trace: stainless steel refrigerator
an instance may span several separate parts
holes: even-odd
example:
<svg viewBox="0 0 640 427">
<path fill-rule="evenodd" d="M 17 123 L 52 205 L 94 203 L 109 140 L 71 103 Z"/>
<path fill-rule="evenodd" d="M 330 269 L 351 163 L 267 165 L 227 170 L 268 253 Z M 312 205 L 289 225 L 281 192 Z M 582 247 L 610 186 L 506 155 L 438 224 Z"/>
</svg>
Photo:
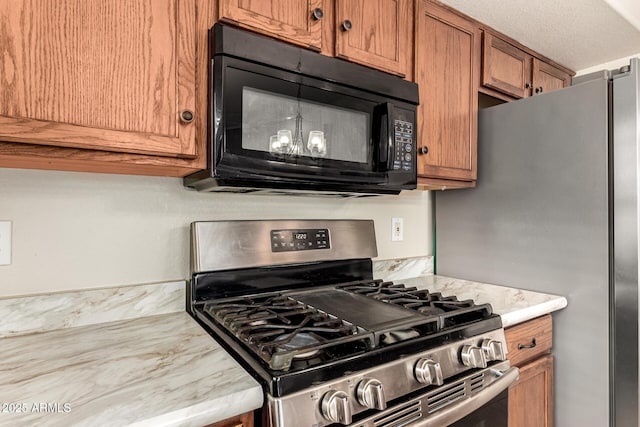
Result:
<svg viewBox="0 0 640 427">
<path fill-rule="evenodd" d="M 640 116 L 639 73 L 640 60 L 634 58 L 628 67 L 614 71 L 605 71 L 576 79 L 572 87 L 481 110 L 479 114 L 478 167 L 478 187 L 473 189 L 438 192 L 435 197 L 436 270 L 438 274 L 562 295 L 568 298 L 568 307 L 554 314 L 555 426 L 562 427 L 639 426 L 638 364 L 638 232 Z"/>
</svg>

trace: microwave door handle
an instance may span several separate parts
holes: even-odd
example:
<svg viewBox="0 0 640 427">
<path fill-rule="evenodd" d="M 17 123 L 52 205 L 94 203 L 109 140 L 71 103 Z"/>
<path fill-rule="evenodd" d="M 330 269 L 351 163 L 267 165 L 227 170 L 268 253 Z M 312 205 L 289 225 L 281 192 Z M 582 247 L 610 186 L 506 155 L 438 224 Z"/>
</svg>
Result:
<svg viewBox="0 0 640 427">
<path fill-rule="evenodd" d="M 392 115 L 393 117 L 393 104 L 389 103 L 383 103 L 378 105 L 374 109 L 374 123 L 379 123 L 376 138 L 374 141 L 377 145 L 378 155 L 377 161 L 379 171 L 386 171 L 392 169 L 393 149 L 393 133 L 394 131 Z"/>
<path fill-rule="evenodd" d="M 493 374 L 499 376 L 499 378 L 479 392 L 473 396 L 456 404 L 454 404 L 435 413 L 422 421 L 415 423 L 415 427 L 437 427 L 451 424 L 465 417 L 483 406 L 496 397 L 519 379 L 519 371 L 517 367 L 512 367 L 504 371 L 495 371 Z"/>
</svg>

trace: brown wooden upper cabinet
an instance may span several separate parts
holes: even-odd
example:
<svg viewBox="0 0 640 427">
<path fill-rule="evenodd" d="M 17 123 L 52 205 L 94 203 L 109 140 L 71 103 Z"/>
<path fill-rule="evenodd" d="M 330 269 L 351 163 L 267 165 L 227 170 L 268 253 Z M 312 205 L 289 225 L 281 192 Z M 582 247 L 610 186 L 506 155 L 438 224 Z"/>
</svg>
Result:
<svg viewBox="0 0 640 427">
<path fill-rule="evenodd" d="M 571 85 L 571 74 L 537 58 L 508 42 L 484 30 L 482 56 L 482 86 L 499 92 L 513 98 L 523 98 L 533 95 L 552 91 Z"/>
<path fill-rule="evenodd" d="M 0 1 L 2 32 L 0 43 L 0 140 L 58 147 L 70 147 L 115 152 L 138 153 L 162 156 L 193 158 L 196 154 L 195 135 L 195 85 L 196 44 L 195 39 L 196 11 L 195 0 L 166 0 L 119 2 L 95 0 L 52 2 L 35 2 L 24 0 Z"/>
<path fill-rule="evenodd" d="M 272 1 L 256 0 L 219 0 L 219 19 L 262 33 L 267 34 L 292 43 L 318 50 L 322 48 L 322 25 L 326 22 L 325 15 L 329 0 L 276 0 Z"/>
<path fill-rule="evenodd" d="M 419 86 L 421 103 L 418 109 L 418 171 L 419 183 L 424 188 L 460 187 L 473 186 L 477 173 L 477 104 L 480 45 L 481 33 L 476 23 L 463 17 L 440 5 L 426 0 L 421 0 L 416 10 L 415 79 Z"/>
<path fill-rule="evenodd" d="M 407 72 L 407 56 L 411 56 L 411 44 L 413 28 L 411 16 L 413 7 L 412 0 L 335 0 L 336 9 L 335 18 L 337 27 L 336 34 L 336 56 L 365 65 L 371 66 L 390 73 L 405 76 Z"/>
<path fill-rule="evenodd" d="M 411 59 L 412 23 L 412 0 L 274 0 L 270 1 L 258 0 L 219 0 L 219 15 L 220 19 L 273 37 L 355 62 L 401 76 L 407 75 L 408 59 Z M 330 45 L 335 41 L 335 46 Z"/>
<path fill-rule="evenodd" d="M 551 65 L 536 58 L 533 58 L 532 75 L 532 87 L 535 94 L 549 92 L 569 86 L 571 83 L 571 75 Z"/>
</svg>

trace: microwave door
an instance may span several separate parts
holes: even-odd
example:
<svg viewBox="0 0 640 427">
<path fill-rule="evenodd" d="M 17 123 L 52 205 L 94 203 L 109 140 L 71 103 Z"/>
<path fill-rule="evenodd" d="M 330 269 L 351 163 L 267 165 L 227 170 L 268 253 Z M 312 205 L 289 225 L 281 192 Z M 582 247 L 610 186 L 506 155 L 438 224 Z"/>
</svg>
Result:
<svg viewBox="0 0 640 427">
<path fill-rule="evenodd" d="M 265 167 L 281 170 L 290 169 L 292 173 L 307 169 L 312 175 L 314 170 L 327 177 L 354 174 L 368 175 L 370 179 L 379 173 L 376 144 L 379 139 L 373 135 L 379 133 L 376 127 L 375 101 L 324 89 L 300 83 L 241 69 L 227 67 L 226 74 L 224 107 L 222 127 L 224 144 L 224 154 L 234 154 L 236 159 L 243 158 L 265 162 Z"/>
</svg>

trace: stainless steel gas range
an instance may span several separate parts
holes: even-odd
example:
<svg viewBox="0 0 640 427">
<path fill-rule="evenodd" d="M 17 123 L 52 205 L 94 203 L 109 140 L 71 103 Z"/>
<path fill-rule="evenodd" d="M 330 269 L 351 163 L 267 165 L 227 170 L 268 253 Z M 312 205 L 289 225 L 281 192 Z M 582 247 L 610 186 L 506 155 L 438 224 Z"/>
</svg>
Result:
<svg viewBox="0 0 640 427">
<path fill-rule="evenodd" d="M 265 392 L 264 423 L 276 427 L 314 427 L 346 425 L 364 427 L 507 425 L 505 397 L 507 387 L 519 378 L 517 368 L 510 367 L 506 357 L 507 348 L 500 317 L 492 312 L 491 306 L 380 280 L 372 280 L 372 258 L 378 256 L 373 222 L 364 220 L 283 220 L 279 221 L 232 221 L 198 222 L 192 224 L 192 276 L 187 291 L 189 311 L 263 386 Z"/>
</svg>

